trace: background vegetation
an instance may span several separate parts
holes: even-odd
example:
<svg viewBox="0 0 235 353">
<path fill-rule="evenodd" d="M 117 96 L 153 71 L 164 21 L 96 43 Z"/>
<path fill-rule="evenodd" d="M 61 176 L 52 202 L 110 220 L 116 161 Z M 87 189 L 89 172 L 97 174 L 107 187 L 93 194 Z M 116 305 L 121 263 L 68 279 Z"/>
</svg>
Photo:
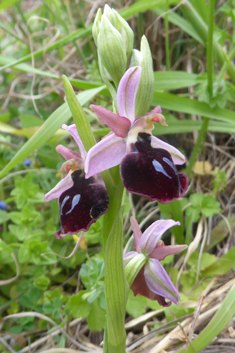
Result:
<svg viewBox="0 0 235 353">
<path fill-rule="evenodd" d="M 59 181 L 62 158 L 54 149 L 59 143 L 77 149 L 72 140 L 60 127 L 65 122 L 72 122 L 70 110 L 64 100 L 64 92 L 61 77 L 64 73 L 68 76 L 87 115 L 98 140 L 109 131 L 89 108 L 90 103 L 111 107 L 110 97 L 100 79 L 94 42 L 91 36 L 91 26 L 98 8 L 104 6 L 105 1 L 19 0 L 2 0 L 0 4 L 0 100 L 0 177 L 0 308 L 1 312 L 0 331 L 0 352 L 94 352 L 101 351 L 105 314 L 104 289 L 104 276 L 101 227 L 102 218 L 92 226 L 85 236 L 85 240 L 74 256 L 67 258 L 75 246 L 77 238 L 69 235 L 61 240 L 56 240 L 53 233 L 59 229 L 59 215 L 57 201 L 44 202 L 44 195 Z M 164 309 L 154 302 L 130 293 L 127 306 L 126 327 L 128 334 L 128 352 L 172 352 L 177 349 L 189 352 L 234 352 L 234 335 L 235 291 L 234 287 L 235 245 L 234 233 L 235 181 L 234 169 L 235 163 L 235 71 L 234 64 L 235 42 L 235 1 L 192 0 L 188 2 L 175 0 L 143 0 L 134 2 L 108 1 L 129 23 L 135 33 L 135 48 L 139 45 L 141 36 L 146 33 L 153 55 L 156 84 L 153 105 L 161 105 L 169 127 L 156 126 L 154 134 L 180 149 L 187 157 L 186 171 L 191 182 L 185 198 L 166 205 L 159 205 L 135 196 L 126 195 L 124 234 L 124 247 L 131 247 L 130 215 L 134 215 L 143 229 L 160 217 L 178 219 L 182 224 L 166 236 L 163 241 L 189 245 L 188 251 L 181 256 L 168 257 L 164 265 L 180 291 L 181 303 Z"/>
</svg>

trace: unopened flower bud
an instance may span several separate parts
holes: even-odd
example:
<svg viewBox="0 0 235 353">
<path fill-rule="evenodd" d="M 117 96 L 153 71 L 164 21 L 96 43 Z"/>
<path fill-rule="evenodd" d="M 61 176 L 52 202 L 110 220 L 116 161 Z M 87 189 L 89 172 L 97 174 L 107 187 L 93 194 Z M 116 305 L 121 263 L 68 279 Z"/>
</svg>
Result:
<svg viewBox="0 0 235 353">
<path fill-rule="evenodd" d="M 127 68 L 133 48 L 134 34 L 128 23 L 113 9 L 106 5 L 105 4 L 103 16 L 100 8 L 98 11 L 94 23 L 92 31 L 93 35 L 98 51 L 100 72 L 103 80 L 107 84 L 106 80 L 113 81 L 117 89 L 120 80 Z"/>
<path fill-rule="evenodd" d="M 108 18 L 104 14 L 101 21 L 100 30 L 98 37 L 97 45 L 98 49 L 98 54 L 101 60 L 100 63 L 104 66 L 108 73 L 111 77 L 116 87 L 118 87 L 119 82 L 125 72 L 127 64 L 127 58 L 122 39 L 121 34 L 114 27 L 110 22 Z"/>
<path fill-rule="evenodd" d="M 102 15 L 102 12 L 100 8 L 99 9 L 97 12 L 94 22 L 92 29 L 92 34 L 96 45 L 97 45 L 99 32 L 100 32 L 100 27 Z"/>
<path fill-rule="evenodd" d="M 117 18 L 117 29 L 120 33 L 123 40 L 127 58 L 127 61 L 128 63 L 133 49 L 134 41 L 134 33 L 127 22 L 114 10 L 113 11 Z"/>
</svg>

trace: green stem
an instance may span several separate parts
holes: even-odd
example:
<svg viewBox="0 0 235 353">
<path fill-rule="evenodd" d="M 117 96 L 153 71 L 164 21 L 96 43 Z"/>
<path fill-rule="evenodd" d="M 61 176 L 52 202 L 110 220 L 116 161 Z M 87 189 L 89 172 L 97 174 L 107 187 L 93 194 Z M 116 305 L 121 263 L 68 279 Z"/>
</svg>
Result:
<svg viewBox="0 0 235 353">
<path fill-rule="evenodd" d="M 210 0 L 209 3 L 209 16 L 208 27 L 207 46 L 207 69 L 208 87 L 209 99 L 211 99 L 213 95 L 213 70 L 214 72 L 213 65 L 213 37 L 214 17 L 214 9 L 215 3 L 214 5 L 214 0 Z"/>
<path fill-rule="evenodd" d="M 104 215 L 103 222 L 103 234 L 105 253 L 105 286 L 106 308 L 106 315 L 107 319 L 106 326 L 106 330 L 104 338 L 104 353 L 126 353 L 125 344 L 126 340 L 125 325 L 126 284 L 123 261 L 123 229 L 122 210 L 123 186 L 119 171 L 119 167 L 116 167 L 111 170 L 115 186 L 108 188 L 109 198 L 109 211 Z"/>
<path fill-rule="evenodd" d="M 187 166 L 186 173 L 188 177 L 190 177 L 192 169 L 193 166 L 196 161 L 198 154 L 203 145 L 204 140 L 206 136 L 207 131 L 209 122 L 211 120 L 208 118 L 204 118 L 201 127 L 196 143 L 194 147 L 191 155 L 189 161 L 188 168 Z"/>
<path fill-rule="evenodd" d="M 170 69 L 170 65 L 171 67 L 170 61 L 170 57 L 169 40 L 169 34 L 168 30 L 169 26 L 168 17 L 169 4 L 169 0 L 166 0 L 165 13 L 166 11 L 165 20 L 165 43 L 166 61 L 166 67 L 169 72 Z"/>
<path fill-rule="evenodd" d="M 208 87 L 209 101 L 213 96 L 213 64 L 214 66 L 213 57 L 213 39 L 214 17 L 214 9 L 215 5 L 214 0 L 209 0 L 209 17 L 208 24 L 207 47 L 207 69 Z M 189 177 L 191 173 L 192 169 L 193 166 L 196 161 L 199 152 L 202 146 L 206 136 L 209 123 L 210 119 L 208 118 L 204 118 L 203 121 L 197 140 L 192 152 L 186 172 L 187 176 Z"/>
</svg>

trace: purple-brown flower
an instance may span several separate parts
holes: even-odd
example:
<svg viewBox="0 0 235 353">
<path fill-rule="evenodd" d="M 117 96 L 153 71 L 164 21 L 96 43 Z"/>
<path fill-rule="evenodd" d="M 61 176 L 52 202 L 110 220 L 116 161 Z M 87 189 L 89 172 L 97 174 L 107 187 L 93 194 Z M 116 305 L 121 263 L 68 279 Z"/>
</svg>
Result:
<svg viewBox="0 0 235 353">
<path fill-rule="evenodd" d="M 187 245 L 182 245 L 166 246 L 162 240 L 160 239 L 164 232 L 173 226 L 181 224 L 172 220 L 160 220 L 155 222 L 145 230 L 143 235 L 135 218 L 131 217 L 131 223 L 134 236 L 134 251 L 129 252 L 124 255 L 124 262 L 126 266 L 133 259 L 141 254 L 141 258 L 145 255 L 145 264 L 138 273 L 133 282 L 131 288 L 133 291 L 134 295 L 141 295 L 153 300 L 157 300 L 161 306 L 171 306 L 171 302 L 178 304 L 180 297 L 178 292 L 173 284 L 164 268 L 161 264 L 160 261 L 164 260 L 166 256 L 178 253 L 187 248 Z M 167 302 L 164 300 L 166 299 L 170 300 Z"/>
<path fill-rule="evenodd" d="M 164 116 L 162 115 L 160 106 L 158 106 L 144 116 L 135 118 L 135 102 L 142 69 L 139 65 L 128 69 L 120 81 L 117 92 L 117 103 L 118 113 L 114 113 L 101 106 L 91 105 L 91 109 L 96 112 L 103 122 L 111 128 L 112 132 L 105 137 L 97 144 L 89 150 L 85 163 L 86 178 L 92 176 L 105 170 L 120 164 L 121 175 L 124 185 L 129 192 L 146 197 L 152 201 L 157 200 L 162 203 L 170 202 L 184 195 L 188 185 L 188 181 L 185 173 L 178 173 L 174 164 L 185 164 L 185 158 L 183 154 L 175 148 L 152 135 L 153 123 L 157 122 L 163 125 L 166 125 Z"/>
<path fill-rule="evenodd" d="M 68 126 L 64 124 L 62 127 L 70 133 L 78 145 L 81 155 L 61 145 L 57 146 L 56 150 L 67 160 L 62 166 L 61 169 L 62 180 L 51 190 L 45 195 L 45 201 L 49 201 L 58 197 L 59 201 L 60 213 L 61 229 L 57 232 L 55 234 L 58 239 L 68 234 L 75 234 L 81 231 L 87 231 L 93 222 L 94 223 L 108 208 L 108 195 L 101 177 L 96 175 L 85 179 L 84 165 L 87 155 L 86 151 L 79 136 L 75 125 Z"/>
</svg>

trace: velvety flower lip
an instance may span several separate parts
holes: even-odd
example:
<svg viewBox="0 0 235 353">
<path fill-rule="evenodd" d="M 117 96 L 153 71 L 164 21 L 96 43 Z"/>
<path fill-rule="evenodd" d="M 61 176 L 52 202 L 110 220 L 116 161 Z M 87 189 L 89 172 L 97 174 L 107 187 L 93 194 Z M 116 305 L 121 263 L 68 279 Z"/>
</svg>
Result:
<svg viewBox="0 0 235 353">
<path fill-rule="evenodd" d="M 70 133 L 78 145 L 81 155 L 61 145 L 57 145 L 56 149 L 66 160 L 61 169 L 62 180 L 51 190 L 45 195 L 45 201 L 49 201 L 58 197 L 60 210 L 60 218 L 61 228 L 55 234 L 58 239 L 68 234 L 75 234 L 81 231 L 87 231 L 91 225 L 93 223 L 104 213 L 107 211 L 109 203 L 108 200 L 108 195 L 103 182 L 99 176 L 94 176 L 87 179 L 84 172 L 84 165 L 87 155 L 87 153 L 78 134 L 75 124 L 68 126 L 64 124 L 62 127 Z"/>
<path fill-rule="evenodd" d="M 58 239 L 68 234 L 75 234 L 81 231 L 87 231 L 91 225 L 93 223 L 103 214 L 107 211 L 109 205 L 107 192 L 104 186 L 95 182 L 94 178 L 85 179 L 84 174 L 82 170 L 77 170 L 71 174 L 73 182 L 73 186 L 61 194 L 59 198 L 60 211 L 61 229 L 57 232 L 55 234 Z"/>
<path fill-rule="evenodd" d="M 135 296 L 139 294 L 153 300 L 158 300 L 159 304 L 163 306 L 167 306 L 171 305 L 171 302 L 178 304 L 180 297 L 178 292 L 173 284 L 164 268 L 161 264 L 160 261 L 164 260 L 166 256 L 179 253 L 180 252 L 187 248 L 187 245 L 182 245 L 166 246 L 162 240 L 160 240 L 161 236 L 169 229 L 174 226 L 181 224 L 172 220 L 160 220 L 155 222 L 145 230 L 143 234 L 140 229 L 138 223 L 134 217 L 131 217 L 131 224 L 134 236 L 134 251 L 129 252 L 124 255 L 124 263 L 127 264 L 132 258 L 141 253 L 146 256 L 146 262 L 137 275 L 131 287 Z M 167 298 L 169 301 L 165 302 Z"/>
<path fill-rule="evenodd" d="M 188 184 L 186 175 L 182 173 L 178 174 L 175 165 L 180 165 L 185 163 L 185 158 L 183 154 L 174 147 L 164 142 L 152 135 L 153 123 L 157 122 L 162 125 L 166 125 L 164 116 L 162 115 L 160 106 L 158 106 L 149 113 L 142 117 L 135 117 L 135 107 L 136 97 L 142 69 L 139 65 L 128 69 L 120 81 L 117 92 L 117 103 L 118 113 L 114 113 L 100 106 L 90 105 L 91 109 L 96 112 L 103 122 L 111 128 L 112 132 L 89 150 L 85 163 L 84 169 L 87 178 L 119 164 L 121 165 L 121 175 L 124 185 L 130 192 L 164 203 L 170 202 L 184 195 Z M 168 183 L 171 186 L 166 191 Z"/>
<path fill-rule="evenodd" d="M 171 155 L 167 150 L 160 148 L 153 148 L 151 145 L 151 135 L 144 133 L 138 133 L 137 141 L 133 146 L 133 152 L 127 153 L 121 163 L 121 175 L 125 188 L 130 192 L 150 199 L 151 201 L 156 200 L 162 203 L 169 203 L 183 196 L 188 186 L 188 179 L 184 173 L 178 173 L 172 159 Z"/>
</svg>

